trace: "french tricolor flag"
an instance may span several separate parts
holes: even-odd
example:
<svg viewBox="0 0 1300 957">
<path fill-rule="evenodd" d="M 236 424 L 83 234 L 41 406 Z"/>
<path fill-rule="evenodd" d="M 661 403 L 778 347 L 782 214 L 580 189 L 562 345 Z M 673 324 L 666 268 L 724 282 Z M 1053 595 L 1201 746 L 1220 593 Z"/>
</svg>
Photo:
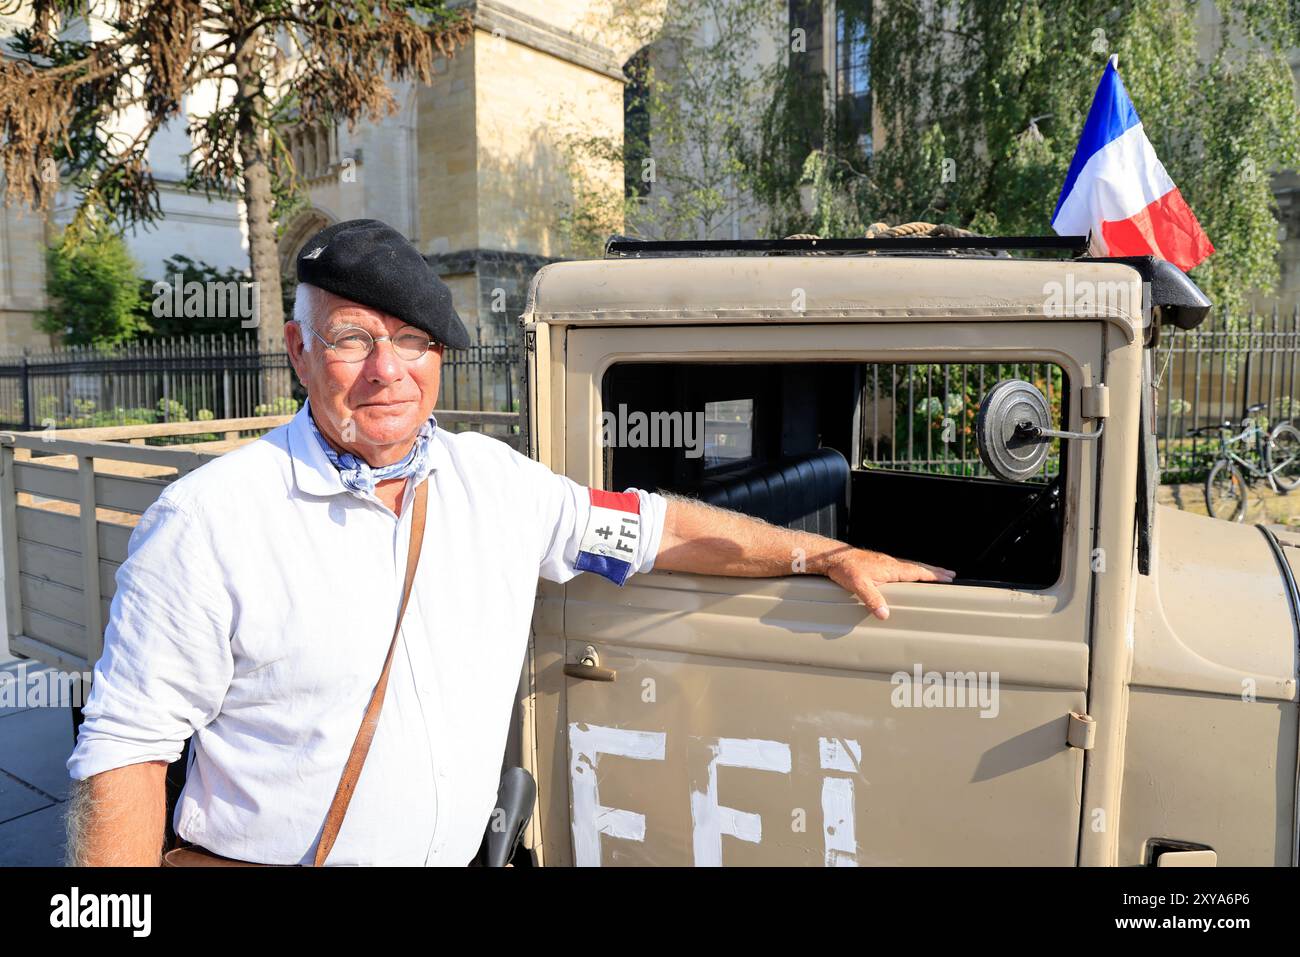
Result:
<svg viewBox="0 0 1300 957">
<path fill-rule="evenodd" d="M 1159 256 L 1187 272 L 1215 251 L 1196 218 L 1154 152 L 1116 68 L 1116 57 L 1111 58 L 1100 81 L 1051 223 L 1058 235 L 1091 235 L 1095 252 L 1107 256 Z"/>
</svg>

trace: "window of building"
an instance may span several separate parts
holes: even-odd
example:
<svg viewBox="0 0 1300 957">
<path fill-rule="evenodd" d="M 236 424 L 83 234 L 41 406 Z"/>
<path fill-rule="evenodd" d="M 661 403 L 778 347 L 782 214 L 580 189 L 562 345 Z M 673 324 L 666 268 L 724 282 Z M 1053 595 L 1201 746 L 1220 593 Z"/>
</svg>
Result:
<svg viewBox="0 0 1300 957">
<path fill-rule="evenodd" d="M 870 154 L 872 148 L 871 131 L 870 52 L 870 0 L 840 0 L 836 8 L 836 91 L 842 107 L 847 110 L 854 129 L 858 130 L 858 142 L 864 153 Z"/>
<path fill-rule="evenodd" d="M 645 196 L 651 192 L 653 180 L 649 173 L 646 162 L 650 155 L 650 127 L 648 74 L 650 64 L 649 47 L 642 47 L 622 68 L 628 81 L 624 88 L 624 160 L 625 196 Z"/>
<path fill-rule="evenodd" d="M 292 158 L 297 175 L 302 179 L 309 181 L 333 175 L 340 162 L 337 138 L 337 130 L 333 125 L 316 123 L 293 126 L 284 133 L 284 138 Z"/>
</svg>

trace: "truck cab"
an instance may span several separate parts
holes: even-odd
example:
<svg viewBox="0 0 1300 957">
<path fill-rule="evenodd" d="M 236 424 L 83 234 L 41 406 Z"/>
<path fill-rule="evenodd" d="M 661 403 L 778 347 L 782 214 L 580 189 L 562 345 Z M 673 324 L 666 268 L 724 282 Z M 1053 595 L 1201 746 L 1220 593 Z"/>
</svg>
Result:
<svg viewBox="0 0 1300 957">
<path fill-rule="evenodd" d="M 550 264 L 536 275 L 522 320 L 528 366 L 527 444 L 532 457 L 581 484 L 616 492 L 631 487 L 669 491 L 862 547 L 958 570 L 955 583 L 883 585 L 892 615 L 879 622 L 846 590 L 801 570 L 796 553 L 788 577 L 744 580 L 652 570 L 618 587 L 594 575 L 540 585 L 514 749 L 539 782 L 539 804 L 525 841 L 540 865 L 1295 865 L 1297 849 L 1297 598 L 1292 569 L 1300 536 L 1156 508 L 1152 352 L 1164 327 L 1199 323 L 1210 305 L 1184 274 L 1163 261 L 1059 258 L 901 243 L 791 241 L 764 244 L 612 243 L 605 260 Z M 1028 439 L 1025 401 L 1040 418 Z"/>
<path fill-rule="evenodd" d="M 790 575 L 754 580 L 651 570 L 618 587 L 594 574 L 540 584 L 506 763 L 532 772 L 538 797 L 518 861 L 547 865 L 1295 865 L 1297 861 L 1297 688 L 1300 534 L 1155 507 L 1155 349 L 1168 329 L 1195 327 L 1210 304 L 1183 273 L 1158 259 L 1090 260 L 1081 241 L 964 237 L 945 240 L 798 240 L 746 243 L 611 243 L 605 260 L 550 264 L 535 276 L 523 320 L 527 378 L 524 447 L 553 470 L 598 490 L 659 489 L 864 547 L 957 570 L 954 584 L 885 584 L 891 617 L 877 621 L 854 596 L 790 558 Z M 288 417 L 0 435 L 0 523 L 8 647 L 88 684 L 132 528 L 168 483 Z M 170 448 L 136 445 L 159 435 L 201 437 L 212 432 L 226 439 Z"/>
</svg>

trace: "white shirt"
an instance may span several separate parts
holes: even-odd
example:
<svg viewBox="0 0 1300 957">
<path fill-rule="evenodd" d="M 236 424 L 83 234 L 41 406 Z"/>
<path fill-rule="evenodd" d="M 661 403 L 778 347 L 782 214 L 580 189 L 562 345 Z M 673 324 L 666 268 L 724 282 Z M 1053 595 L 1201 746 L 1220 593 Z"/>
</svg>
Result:
<svg viewBox="0 0 1300 957">
<path fill-rule="evenodd" d="M 397 516 L 372 495 L 347 491 L 311 430 L 306 406 L 291 422 L 171 484 L 141 518 L 118 576 L 105 641 L 69 770 L 75 780 L 133 763 L 178 759 L 185 739 L 193 734 L 191 766 L 173 818 L 178 835 L 221 855 L 267 863 L 311 863 L 340 776 L 390 643 L 404 575 L 413 495 L 409 487 Z M 424 544 L 377 731 L 328 864 L 464 865 L 476 854 L 495 803 L 508 728 L 525 654 L 538 576 L 562 583 L 600 559 L 611 513 L 592 507 L 590 491 L 490 437 L 436 430 L 429 446 L 430 488 Z M 650 571 L 661 539 L 667 502 L 657 494 L 632 489 L 622 500 L 639 508 L 639 517 L 620 516 L 632 527 L 630 571 Z"/>
</svg>

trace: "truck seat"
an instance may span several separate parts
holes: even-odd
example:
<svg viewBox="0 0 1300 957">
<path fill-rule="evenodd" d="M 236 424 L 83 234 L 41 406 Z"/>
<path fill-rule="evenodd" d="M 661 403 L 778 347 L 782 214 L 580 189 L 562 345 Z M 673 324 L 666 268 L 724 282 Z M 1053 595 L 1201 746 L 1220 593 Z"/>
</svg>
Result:
<svg viewBox="0 0 1300 957">
<path fill-rule="evenodd" d="M 850 467 L 844 456 L 833 448 L 820 448 L 811 452 L 790 456 L 752 468 L 707 479 L 700 485 L 699 498 L 704 502 L 763 519 L 773 524 L 841 539 L 847 526 Z"/>
</svg>

